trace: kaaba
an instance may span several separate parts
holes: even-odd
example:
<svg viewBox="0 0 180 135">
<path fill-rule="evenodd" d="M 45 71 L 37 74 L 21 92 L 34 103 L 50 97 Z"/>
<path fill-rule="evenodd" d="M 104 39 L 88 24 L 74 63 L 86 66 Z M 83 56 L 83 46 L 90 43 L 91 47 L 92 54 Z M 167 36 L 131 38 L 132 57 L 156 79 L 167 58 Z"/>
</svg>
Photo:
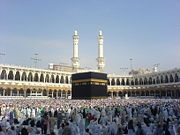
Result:
<svg viewBox="0 0 180 135">
<path fill-rule="evenodd" d="M 107 74 L 103 73 L 95 72 L 82 72 L 84 73 L 80 73 L 72 74 L 72 99 L 94 99 L 107 98 Z"/>
</svg>

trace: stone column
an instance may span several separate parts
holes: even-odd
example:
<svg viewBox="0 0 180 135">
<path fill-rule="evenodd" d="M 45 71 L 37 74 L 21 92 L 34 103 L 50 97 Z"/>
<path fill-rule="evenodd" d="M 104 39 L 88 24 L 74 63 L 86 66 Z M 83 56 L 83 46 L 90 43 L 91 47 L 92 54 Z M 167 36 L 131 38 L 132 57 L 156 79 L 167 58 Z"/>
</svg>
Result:
<svg viewBox="0 0 180 135">
<path fill-rule="evenodd" d="M 49 90 L 45 91 L 48 93 L 46 94 L 48 98 L 49 96 Z"/>
<path fill-rule="evenodd" d="M 58 91 L 56 91 L 56 97 L 58 100 Z"/>
<path fill-rule="evenodd" d="M 17 96 L 19 96 L 19 90 L 17 90 Z"/>
<path fill-rule="evenodd" d="M 24 97 L 27 97 L 27 92 L 28 91 L 24 90 Z"/>
<path fill-rule="evenodd" d="M 113 92 L 111 92 L 111 98 L 113 98 Z"/>
<path fill-rule="evenodd" d="M 54 97 L 53 93 L 55 92 L 53 90 L 52 92 L 52 96 L 51 94 L 52 98 Z"/>
<path fill-rule="evenodd" d="M 3 91 L 3 96 L 5 96 L 5 88 Z"/>
</svg>

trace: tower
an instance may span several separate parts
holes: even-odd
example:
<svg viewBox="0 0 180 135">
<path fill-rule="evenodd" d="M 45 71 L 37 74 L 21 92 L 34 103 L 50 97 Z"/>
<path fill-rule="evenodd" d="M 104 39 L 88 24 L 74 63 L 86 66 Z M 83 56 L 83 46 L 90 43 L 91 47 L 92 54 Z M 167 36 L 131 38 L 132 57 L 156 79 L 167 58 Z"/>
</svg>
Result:
<svg viewBox="0 0 180 135">
<path fill-rule="evenodd" d="M 72 62 L 72 66 L 74 71 L 78 71 L 76 70 L 78 69 L 80 65 L 79 61 L 80 61 L 78 54 L 78 47 L 79 37 L 77 32 L 75 29 L 73 37 L 73 57 L 71 58 Z"/>
<path fill-rule="evenodd" d="M 99 32 L 98 39 L 98 58 L 96 59 L 98 63 L 98 69 L 100 72 L 104 72 L 105 60 L 104 61 L 103 50 L 103 37 L 101 29 Z"/>
</svg>

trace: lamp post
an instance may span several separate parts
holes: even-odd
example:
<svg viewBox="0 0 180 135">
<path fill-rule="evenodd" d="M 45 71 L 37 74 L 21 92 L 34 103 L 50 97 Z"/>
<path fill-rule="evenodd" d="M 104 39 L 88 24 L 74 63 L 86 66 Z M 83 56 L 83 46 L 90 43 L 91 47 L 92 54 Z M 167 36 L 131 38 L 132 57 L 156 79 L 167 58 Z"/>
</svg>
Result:
<svg viewBox="0 0 180 135">
<path fill-rule="evenodd" d="M 38 53 L 33 54 L 36 55 L 30 59 L 34 61 L 34 63 L 35 69 L 39 60 L 40 61 L 42 60 L 38 58 Z"/>
</svg>

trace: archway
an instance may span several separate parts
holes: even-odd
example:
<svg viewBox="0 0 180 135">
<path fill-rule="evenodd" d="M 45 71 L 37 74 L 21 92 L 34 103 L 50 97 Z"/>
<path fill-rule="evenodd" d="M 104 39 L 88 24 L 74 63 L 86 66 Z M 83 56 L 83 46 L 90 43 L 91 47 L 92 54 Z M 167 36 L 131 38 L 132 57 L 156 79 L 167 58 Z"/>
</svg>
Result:
<svg viewBox="0 0 180 135">
<path fill-rule="evenodd" d="M 68 78 L 68 77 L 67 75 L 65 80 L 66 84 L 68 84 L 69 83 Z"/>
<path fill-rule="evenodd" d="M 14 78 L 13 71 L 10 71 L 8 75 L 8 80 L 13 80 Z"/>
<path fill-rule="evenodd" d="M 48 73 L 47 75 L 46 73 L 45 82 L 48 82 L 49 84 L 50 81 Z"/>
<path fill-rule="evenodd" d="M 59 76 L 57 74 L 56 79 L 56 83 L 59 83 Z"/>
<path fill-rule="evenodd" d="M 31 71 L 28 75 L 28 81 L 32 82 L 33 81 L 33 77 Z"/>
<path fill-rule="evenodd" d="M 139 83 L 141 85 L 143 85 L 143 81 L 142 78 L 140 78 Z"/>
<path fill-rule="evenodd" d="M 136 77 L 135 81 L 135 85 L 138 85 L 138 79 Z"/>
<path fill-rule="evenodd" d="M 42 95 L 45 96 L 47 96 L 47 92 L 44 88 L 42 91 Z"/>
<path fill-rule="evenodd" d="M 158 85 L 160 82 L 159 77 L 157 75 L 156 82 Z"/>
<path fill-rule="evenodd" d="M 37 73 L 35 73 L 34 77 L 34 81 L 37 82 L 38 82 L 39 78 Z"/>
<path fill-rule="evenodd" d="M 44 82 L 44 75 L 42 73 L 40 76 L 40 82 Z"/>
<path fill-rule="evenodd" d="M 6 70 L 3 70 L 1 73 L 1 79 L 7 79 L 7 75 Z"/>
<path fill-rule="evenodd" d="M 26 94 L 27 97 L 31 95 L 31 90 L 29 89 L 27 89 Z"/>
<path fill-rule="evenodd" d="M 147 78 L 145 76 L 144 81 L 144 85 L 145 85 L 149 84 L 147 82 Z"/>
<path fill-rule="evenodd" d="M 22 81 L 26 81 L 27 80 L 27 76 L 25 72 L 22 73 L 22 78 L 21 79 Z"/>
<path fill-rule="evenodd" d="M 179 78 L 177 74 L 175 74 L 175 82 L 178 82 L 179 80 Z"/>
<path fill-rule="evenodd" d="M 119 85 L 120 85 L 120 80 L 118 78 L 116 84 Z"/>
<path fill-rule="evenodd" d="M 20 72 L 18 70 L 15 75 L 15 80 L 20 80 Z"/>
<path fill-rule="evenodd" d="M 123 78 L 121 81 L 121 85 L 125 85 L 125 82 Z M 127 84 L 127 81 L 126 82 Z"/>
<path fill-rule="evenodd" d="M 64 83 L 64 78 L 65 77 L 61 76 L 60 83 Z"/>
<path fill-rule="evenodd" d="M 153 84 L 152 83 L 152 78 L 150 76 L 149 81 L 149 85 Z"/>
<path fill-rule="evenodd" d="M 171 83 L 174 82 L 174 79 L 171 73 L 170 77 L 170 81 Z"/>
<path fill-rule="evenodd" d="M 165 77 L 165 83 L 169 83 L 169 80 L 167 74 Z"/>
<path fill-rule="evenodd" d="M 54 83 L 55 83 L 54 75 L 51 75 L 51 82 Z"/>
<path fill-rule="evenodd" d="M 134 85 L 134 80 L 131 80 L 131 85 Z"/>
<path fill-rule="evenodd" d="M 115 85 L 115 82 L 114 77 L 111 81 L 111 85 Z"/>
</svg>

